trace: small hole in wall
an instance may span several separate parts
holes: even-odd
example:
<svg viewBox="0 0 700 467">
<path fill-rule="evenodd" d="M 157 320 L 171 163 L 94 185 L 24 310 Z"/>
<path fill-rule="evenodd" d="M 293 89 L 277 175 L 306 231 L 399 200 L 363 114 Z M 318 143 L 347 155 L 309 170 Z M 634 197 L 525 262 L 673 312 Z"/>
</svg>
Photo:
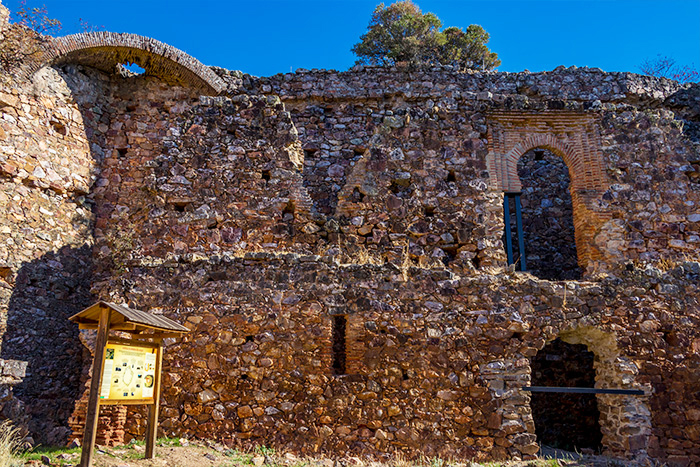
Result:
<svg viewBox="0 0 700 467">
<path fill-rule="evenodd" d="M 128 63 L 128 62 L 121 65 L 126 69 L 126 70 L 135 75 L 140 75 L 145 73 L 145 69 L 137 64 L 135 63 Z"/>
<path fill-rule="evenodd" d="M 241 381 L 242 380 L 247 380 L 249 378 L 248 375 L 244 375 L 246 374 L 240 376 Z"/>
<path fill-rule="evenodd" d="M 411 188 L 411 184 L 409 179 L 396 179 L 392 180 L 389 188 L 391 192 L 395 194 L 397 197 L 406 199 L 411 197 L 413 193 L 413 189 Z"/>
<path fill-rule="evenodd" d="M 186 203 L 174 203 L 173 206 L 175 211 L 178 212 L 184 212 L 186 207 Z"/>
<path fill-rule="evenodd" d="M 442 258 L 443 263 L 447 266 L 451 262 L 454 260 L 457 254 L 458 246 L 454 245 L 445 245 L 441 247 L 445 254 Z"/>
<path fill-rule="evenodd" d="M 446 180 L 448 183 L 451 182 L 456 182 L 456 174 L 454 170 L 450 170 L 448 173 Z"/>
<path fill-rule="evenodd" d="M 283 221 L 289 222 L 294 220 L 295 212 L 295 206 L 294 202 L 290 200 L 284 208 L 282 212 L 283 217 Z"/>
<path fill-rule="evenodd" d="M 404 381 L 408 380 L 409 378 L 407 371 L 404 369 L 402 369 L 402 377 Z"/>
<path fill-rule="evenodd" d="M 353 152 L 355 156 L 361 156 L 363 155 L 365 151 L 364 148 L 355 147 L 357 148 L 353 148 Z"/>
<path fill-rule="evenodd" d="M 358 188 L 354 188 L 352 195 L 352 201 L 357 202 L 361 202 L 364 200 L 365 196 L 364 194 L 360 192 Z"/>
<path fill-rule="evenodd" d="M 254 340 L 254 336 L 246 336 L 245 338 L 245 342 L 253 342 Z"/>
<path fill-rule="evenodd" d="M 700 164 L 696 163 L 691 163 L 691 168 L 692 166 L 693 170 L 685 172 L 685 174 L 688 178 L 690 182 L 696 184 L 700 184 Z"/>
<path fill-rule="evenodd" d="M 290 200 L 286 205 L 283 210 L 283 213 L 286 214 L 294 214 L 295 212 L 295 206 L 294 202 Z"/>
<path fill-rule="evenodd" d="M 263 170 L 262 173 L 262 179 L 266 181 L 269 181 L 271 178 L 271 174 L 270 170 Z"/>
<path fill-rule="evenodd" d="M 480 269 L 480 267 L 481 261 L 477 254 L 476 257 L 475 255 L 471 260 L 472 264 L 476 270 Z"/>
<path fill-rule="evenodd" d="M 65 136 L 67 133 L 67 127 L 63 124 L 60 122 L 56 120 L 51 120 L 50 124 L 51 124 L 52 128 L 59 134 Z"/>
<path fill-rule="evenodd" d="M 541 149 L 536 149 L 532 152 L 534 152 L 534 160 L 537 161 L 544 160 L 545 150 Z"/>
<path fill-rule="evenodd" d="M 435 212 L 435 208 L 431 206 L 425 206 L 424 209 L 424 213 L 426 217 L 434 217 Z"/>
<path fill-rule="evenodd" d="M 121 158 L 127 157 L 126 156 L 128 151 L 127 148 L 117 148 L 118 157 Z"/>
<path fill-rule="evenodd" d="M 512 336 L 511 335 L 511 339 L 520 340 L 522 341 L 524 334 L 525 333 L 519 332 L 514 332 Z"/>
</svg>

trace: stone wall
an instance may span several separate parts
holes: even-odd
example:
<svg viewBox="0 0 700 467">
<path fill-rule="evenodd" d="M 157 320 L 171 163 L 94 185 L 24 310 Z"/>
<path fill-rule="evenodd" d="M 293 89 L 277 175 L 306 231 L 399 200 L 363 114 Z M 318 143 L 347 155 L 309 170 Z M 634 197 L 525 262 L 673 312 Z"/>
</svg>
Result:
<svg viewBox="0 0 700 467">
<path fill-rule="evenodd" d="M 74 400 L 81 390 L 82 347 L 77 339 L 77 330 L 65 319 L 91 302 L 90 286 L 92 262 L 92 201 L 89 194 L 102 153 L 101 147 L 91 143 L 92 128 L 99 125 L 101 116 L 96 108 L 103 84 L 97 75 L 75 71 L 68 74 L 52 69 L 42 69 L 31 83 L 16 82 L 0 89 L 0 204 L 3 208 L 0 212 L 0 325 L 2 358 L 28 362 L 26 378 L 14 388 L 15 394 L 24 402 L 31 417 L 29 427 L 37 441 L 53 443 L 65 440 L 68 432 L 66 425 Z"/>
<path fill-rule="evenodd" d="M 27 386 L 16 390 L 32 418 L 29 427 L 49 440 L 65 439 L 68 414 L 78 437 L 85 409 L 74 401 L 85 397 L 90 357 L 65 318 L 97 297 L 166 315 L 192 329 L 184 338 L 166 341 L 161 431 L 168 435 L 218 438 L 232 445 L 264 444 L 304 452 L 427 455 L 480 459 L 531 458 L 539 448 L 529 395 L 533 357 L 556 338 L 594 353 L 595 387 L 644 389 L 645 396 L 597 395 L 602 450 L 609 455 L 642 461 L 648 457 L 678 464 L 700 462 L 700 413 L 695 409 L 700 375 L 699 251 L 697 105 L 698 87 L 628 74 L 562 68 L 548 73 L 458 73 L 448 69 L 354 69 L 348 72 L 304 72 L 261 79 L 213 68 L 228 88 L 221 97 L 200 96 L 200 88 L 152 75 L 126 76 L 72 64 L 69 59 L 60 66 L 41 68 L 30 80 L 7 84 L 0 94 L 0 206 L 1 309 L 5 320 L 1 357 L 28 361 Z M 527 177 L 518 174 L 518 160 L 535 147 L 547 150 L 567 164 L 577 259 L 585 280 L 549 281 L 508 267 L 503 246 L 503 192 L 527 187 Z M 101 418 L 105 444 L 142 436 L 145 429 L 141 408 L 115 409 Z M 89 63 L 91 51 L 82 49 L 78 62 Z"/>
</svg>

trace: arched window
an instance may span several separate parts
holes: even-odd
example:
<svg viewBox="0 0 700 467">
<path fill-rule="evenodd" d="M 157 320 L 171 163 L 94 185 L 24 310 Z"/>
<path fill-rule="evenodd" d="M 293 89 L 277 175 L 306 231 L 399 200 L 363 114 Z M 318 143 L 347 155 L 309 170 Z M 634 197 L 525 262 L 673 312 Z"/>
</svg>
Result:
<svg viewBox="0 0 700 467">
<path fill-rule="evenodd" d="M 522 188 L 521 192 L 508 192 L 504 194 L 505 241 L 509 264 L 516 264 L 516 269 L 530 272 L 540 278 L 550 280 L 566 280 L 579 279 L 581 275 L 576 246 L 569 172 L 568 167 L 558 155 L 546 148 L 535 148 L 522 155 L 518 162 L 517 169 Z"/>
</svg>

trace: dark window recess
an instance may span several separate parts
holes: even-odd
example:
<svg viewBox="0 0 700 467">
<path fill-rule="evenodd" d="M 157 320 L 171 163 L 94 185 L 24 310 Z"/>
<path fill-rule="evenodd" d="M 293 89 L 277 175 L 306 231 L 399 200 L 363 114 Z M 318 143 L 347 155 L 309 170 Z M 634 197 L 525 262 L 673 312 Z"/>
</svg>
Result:
<svg viewBox="0 0 700 467">
<path fill-rule="evenodd" d="M 573 204 L 570 189 L 570 177 L 568 167 L 561 157 L 549 150 L 538 148 L 523 154 L 518 163 L 518 175 L 522 184 L 522 229 L 524 233 L 524 251 L 520 251 L 520 255 L 527 255 L 527 271 L 540 279 L 551 280 L 579 280 L 582 272 L 578 264 L 578 258 L 575 237 L 575 228 L 573 220 Z"/>
<path fill-rule="evenodd" d="M 451 182 L 456 182 L 456 174 L 454 170 L 450 170 L 448 173 L 446 180 L 448 183 Z"/>
<path fill-rule="evenodd" d="M 509 265 L 516 264 L 516 269 L 520 271 L 526 271 L 526 259 L 524 249 L 524 241 L 521 202 L 521 193 L 517 192 L 508 192 L 504 194 L 504 217 L 505 229 L 504 242 L 506 246 L 507 260 Z"/>
<path fill-rule="evenodd" d="M 602 435 L 600 425 L 600 416 L 596 394 L 533 392 L 530 403 L 537 437 L 540 444 L 560 449 L 579 452 L 583 449 L 590 449 L 598 453 L 602 446 Z M 585 345 L 569 344 L 558 339 L 544 346 L 531 360 L 532 386 L 594 388 L 595 384 L 594 354 L 588 350 Z"/>
<path fill-rule="evenodd" d="M 333 359 L 332 364 L 333 374 L 338 375 L 346 374 L 346 333 L 347 317 L 344 315 L 337 315 L 333 317 L 332 342 L 332 349 Z"/>
</svg>

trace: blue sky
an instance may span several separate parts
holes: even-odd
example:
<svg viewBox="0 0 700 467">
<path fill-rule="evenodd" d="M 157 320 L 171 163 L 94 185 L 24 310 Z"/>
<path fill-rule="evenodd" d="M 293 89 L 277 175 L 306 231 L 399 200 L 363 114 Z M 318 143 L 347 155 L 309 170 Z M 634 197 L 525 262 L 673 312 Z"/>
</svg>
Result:
<svg viewBox="0 0 700 467">
<path fill-rule="evenodd" d="M 214 65 L 262 76 L 303 68 L 320 68 L 344 70 L 353 65 L 355 58 L 349 50 L 366 28 L 378 0 L 260 0 L 198 1 L 169 0 L 27 0 L 27 6 L 46 6 L 50 16 L 58 19 L 65 25 L 60 35 L 80 32 L 79 17 L 110 31 L 142 34 L 163 41 L 183 50 L 208 65 Z M 501 71 L 537 71 L 550 70 L 560 65 L 598 67 L 608 71 L 637 71 L 640 63 L 659 54 L 674 58 L 678 63 L 700 67 L 700 0 L 530 0 L 510 1 L 482 0 L 414 0 L 424 12 L 433 12 L 448 26 L 482 25 L 491 35 L 490 47 L 502 60 Z M 11 11 L 18 8 L 19 0 L 1 0 Z"/>
</svg>

